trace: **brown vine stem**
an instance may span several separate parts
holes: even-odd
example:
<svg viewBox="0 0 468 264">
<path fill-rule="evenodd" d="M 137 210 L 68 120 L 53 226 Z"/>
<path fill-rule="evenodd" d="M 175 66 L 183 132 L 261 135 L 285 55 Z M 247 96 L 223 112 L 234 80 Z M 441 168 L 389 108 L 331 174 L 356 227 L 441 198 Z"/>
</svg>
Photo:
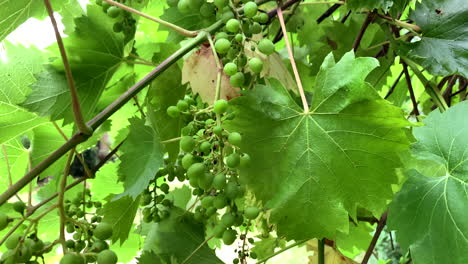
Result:
<svg viewBox="0 0 468 264">
<path fill-rule="evenodd" d="M 298 87 L 302 102 L 304 110 L 304 114 L 309 112 L 309 108 L 307 100 L 305 96 L 304 90 L 302 84 L 296 65 L 291 47 L 287 33 L 281 8 L 277 8 L 278 19 L 280 23 L 282 29 L 283 35 L 287 49 L 290 61 L 296 81 Z"/>
<path fill-rule="evenodd" d="M 179 34 L 184 36 L 187 37 L 192 38 L 197 36 L 199 32 L 197 31 L 193 31 L 187 30 L 176 25 L 166 21 L 149 15 L 132 8 L 117 2 L 110 0 L 102 0 L 110 4 L 120 8 L 124 10 L 146 18 L 157 23 L 165 26 L 172 29 L 173 30 Z"/>
<path fill-rule="evenodd" d="M 65 243 L 65 224 L 67 216 L 66 215 L 64 207 L 64 199 L 69 171 L 71 163 L 73 157 L 74 149 L 73 150 L 69 152 L 69 156 L 67 160 L 63 175 L 60 181 L 58 196 L 58 206 L 60 218 L 60 229 L 59 240 L 62 246 L 63 254 L 67 254 L 67 247 Z"/>
<path fill-rule="evenodd" d="M 374 19 L 376 13 L 374 12 L 372 12 L 368 14 L 359 32 L 353 44 L 352 49 L 356 52 L 364 35 L 365 32 L 370 24 Z"/>
<path fill-rule="evenodd" d="M 369 246 L 366 251 L 365 255 L 361 263 L 362 264 L 367 264 L 373 251 L 375 247 L 379 237 L 382 231 L 386 224 L 387 219 L 388 211 L 387 211 L 383 213 L 379 220 L 376 230 Z"/>
<path fill-rule="evenodd" d="M 409 75 L 408 68 L 407 64 L 403 61 L 402 62 L 404 75 L 406 80 L 407 86 L 413 106 L 413 112 L 415 115 L 417 120 L 420 115 L 418 108 L 418 104 L 416 99 L 415 96 L 411 80 L 411 76 Z"/>
<path fill-rule="evenodd" d="M 70 91 L 72 101 L 72 105 L 75 122 L 79 130 L 83 133 L 87 135 L 92 135 L 92 129 L 85 123 L 84 118 L 82 114 L 77 89 L 73 77 L 71 69 L 63 42 L 58 29 L 57 23 L 54 16 L 52 7 L 49 0 L 44 0 L 45 5 L 52 24 L 54 29 L 55 35 L 62 59 L 66 77 Z"/>
<path fill-rule="evenodd" d="M 203 245 L 204 245 L 215 236 L 213 235 L 205 239 L 205 241 L 204 241 L 195 249 L 191 252 L 191 254 L 180 264 L 186 264 L 194 255 L 198 250 L 200 250 Z"/>
</svg>

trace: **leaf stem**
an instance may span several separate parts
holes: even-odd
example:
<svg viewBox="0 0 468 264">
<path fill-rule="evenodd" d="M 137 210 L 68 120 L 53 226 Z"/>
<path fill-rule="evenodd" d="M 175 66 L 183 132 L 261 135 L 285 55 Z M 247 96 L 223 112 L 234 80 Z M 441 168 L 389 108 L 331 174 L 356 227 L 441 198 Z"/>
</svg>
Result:
<svg viewBox="0 0 468 264">
<path fill-rule="evenodd" d="M 179 141 L 182 137 L 175 137 L 177 138 L 173 138 L 166 140 L 160 142 L 163 144 L 165 144 Z"/>
<path fill-rule="evenodd" d="M 423 84 L 426 90 L 426 91 L 431 97 L 434 102 L 442 112 L 448 109 L 448 107 L 444 99 L 440 93 L 440 92 L 434 84 L 425 78 L 425 77 L 422 73 L 418 68 L 415 62 L 414 62 L 406 57 L 402 57 L 402 62 L 406 63 L 416 75 Z"/>
<path fill-rule="evenodd" d="M 300 245 L 308 241 L 310 239 L 305 239 L 298 241 L 270 255 L 262 259 L 255 263 L 258 264 L 265 263 L 265 262 L 274 257 L 290 249 Z"/>
<path fill-rule="evenodd" d="M 421 28 L 417 25 L 413 24 L 411 24 L 398 20 L 394 19 L 391 17 L 385 15 L 379 14 L 377 14 L 379 17 L 385 20 L 395 24 L 397 26 L 408 29 L 409 30 L 416 33 L 421 32 Z"/>
<path fill-rule="evenodd" d="M 361 263 L 362 264 L 367 264 L 367 263 L 369 260 L 375 247 L 379 237 L 382 231 L 386 224 L 387 219 L 388 211 L 385 211 L 380 218 L 375 232 L 370 244 L 366 251 L 365 255 Z"/>
<path fill-rule="evenodd" d="M 3 143 L 2 145 L 2 149 L 4 158 L 6 163 L 7 173 L 9 184 L 9 186 L 12 186 L 13 182 L 12 181 L 11 170 L 9 162 L 8 156 L 5 145 Z"/>
<path fill-rule="evenodd" d="M 220 99 L 221 82 L 222 74 L 223 69 L 222 68 L 221 63 L 217 54 L 212 38 L 210 34 L 208 34 L 207 38 L 209 42 L 210 46 L 211 49 L 214 57 L 218 72 L 217 73 L 217 78 L 215 94 L 214 102 L 215 102 Z M 219 119 L 218 116 L 217 114 L 217 119 Z"/>
<path fill-rule="evenodd" d="M 402 62 L 404 75 L 406 80 L 407 86 L 410 96 L 411 101 L 413 105 L 413 112 L 415 115 L 417 120 L 420 115 L 418 108 L 418 104 L 416 99 L 415 96 L 411 80 L 411 76 L 409 74 L 408 70 L 408 66 L 403 60 Z"/>
<path fill-rule="evenodd" d="M 112 158 L 118 150 L 123 144 L 126 140 L 126 138 L 123 140 L 110 152 L 92 169 L 93 173 L 93 174 L 97 172 L 110 158 Z"/>
<path fill-rule="evenodd" d="M 102 0 L 110 4 L 120 8 L 124 10 L 146 18 L 157 23 L 165 26 L 173 30 L 179 34 L 186 37 L 192 38 L 197 36 L 199 32 L 197 31 L 193 31 L 187 30 L 176 25 L 166 21 L 149 15 L 127 6 L 117 2 L 110 0 Z"/>
<path fill-rule="evenodd" d="M 355 40 L 353 44 L 352 49 L 356 52 L 359 46 L 363 36 L 369 25 L 371 24 L 375 17 L 376 12 L 370 12 L 367 16 L 361 27 Z"/>
<path fill-rule="evenodd" d="M 72 101 L 72 105 L 75 122 L 80 132 L 81 132 L 87 135 L 92 135 L 92 129 L 85 123 L 84 118 L 82 114 L 77 89 L 73 77 L 71 69 L 63 42 L 58 29 L 57 23 L 54 16 L 52 7 L 49 0 L 44 0 L 45 5 L 52 24 L 53 26 L 57 42 L 60 52 L 65 72 L 66 77 L 70 91 Z"/>
<path fill-rule="evenodd" d="M 317 244 L 318 242 L 318 264 L 325 264 L 325 244 L 324 239 L 318 239 Z"/>
<path fill-rule="evenodd" d="M 191 254 L 180 264 L 186 264 L 194 255 L 198 250 L 200 250 L 203 245 L 204 245 L 215 236 L 213 235 L 209 237 L 204 240 L 196 249 L 191 252 Z"/>
<path fill-rule="evenodd" d="M 280 24 L 282 29 L 283 35 L 287 49 L 290 61 L 296 81 L 298 87 L 302 102 L 304 110 L 304 114 L 309 112 L 309 108 L 307 100 L 305 96 L 305 95 L 302 84 L 296 65 L 291 47 L 287 33 L 281 8 L 277 8 L 277 13 Z"/>
</svg>

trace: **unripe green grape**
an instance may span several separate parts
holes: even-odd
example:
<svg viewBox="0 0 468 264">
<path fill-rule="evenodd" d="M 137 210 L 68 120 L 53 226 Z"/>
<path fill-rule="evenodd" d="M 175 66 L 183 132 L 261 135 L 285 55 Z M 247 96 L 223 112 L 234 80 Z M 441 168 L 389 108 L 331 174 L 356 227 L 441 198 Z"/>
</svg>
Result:
<svg viewBox="0 0 468 264">
<path fill-rule="evenodd" d="M 75 229 L 74 225 L 70 223 L 71 224 L 67 224 L 66 227 L 66 232 L 68 233 L 72 233 L 76 230 Z"/>
<path fill-rule="evenodd" d="M 152 217 L 150 213 L 149 215 L 144 215 L 143 217 L 143 221 L 146 223 L 150 223 L 152 221 Z"/>
<path fill-rule="evenodd" d="M 262 71 L 263 67 L 263 63 L 261 59 L 254 57 L 256 58 L 251 58 L 249 61 L 249 67 L 252 71 L 252 72 L 256 73 L 260 73 Z"/>
<path fill-rule="evenodd" d="M 96 5 L 102 6 L 103 2 L 103 0 L 97 0 L 95 1 Z"/>
<path fill-rule="evenodd" d="M 239 31 L 240 25 L 239 21 L 236 19 L 233 18 L 228 20 L 225 26 L 227 31 L 234 33 Z"/>
<path fill-rule="evenodd" d="M 230 77 L 230 84 L 235 87 L 240 87 L 244 84 L 245 80 L 244 74 L 241 72 L 237 72 L 237 73 Z"/>
<path fill-rule="evenodd" d="M 249 27 L 249 29 L 250 33 L 254 34 L 258 34 L 262 32 L 262 27 L 259 23 L 255 22 Z"/>
<path fill-rule="evenodd" d="M 221 10 L 225 7 L 227 6 L 228 2 L 228 0 L 214 0 L 214 2 L 213 2 L 216 7 L 220 10 Z"/>
<path fill-rule="evenodd" d="M 121 12 L 121 9 L 115 6 L 111 6 L 107 11 L 107 15 L 112 18 L 115 18 L 119 16 Z"/>
<path fill-rule="evenodd" d="M 254 252 L 250 252 L 250 258 L 255 259 L 257 259 L 257 254 Z"/>
<path fill-rule="evenodd" d="M 241 33 L 237 33 L 239 34 L 236 34 L 235 39 L 237 42 L 241 42 L 243 39 L 243 35 Z"/>
<path fill-rule="evenodd" d="M 176 7 L 178 4 L 178 0 L 167 0 L 168 5 L 171 7 Z"/>
<path fill-rule="evenodd" d="M 220 54 L 225 54 L 229 49 L 231 45 L 230 41 L 226 39 L 222 38 L 224 39 L 220 39 L 216 40 L 215 45 L 215 50 Z"/>
<path fill-rule="evenodd" d="M 239 187 L 237 183 L 230 181 L 232 182 L 228 182 L 225 188 L 225 194 L 228 199 L 234 200 L 239 194 Z"/>
<path fill-rule="evenodd" d="M 225 245 L 229 245 L 233 244 L 237 237 L 237 233 L 236 231 L 232 229 L 227 229 L 229 230 L 224 231 L 222 238 Z"/>
<path fill-rule="evenodd" d="M 107 13 L 107 11 L 112 5 L 110 3 L 106 2 L 102 2 L 102 7 L 103 11 Z"/>
<path fill-rule="evenodd" d="M 190 178 L 188 179 L 194 178 L 192 179 L 197 179 L 204 175 L 205 171 L 205 167 L 203 163 L 195 163 L 191 165 L 187 171 L 187 176 Z M 198 186 L 198 183 L 197 184 Z"/>
<path fill-rule="evenodd" d="M 168 193 L 170 188 L 168 184 L 167 183 L 163 183 L 159 188 L 160 188 L 160 190 L 166 194 Z"/>
<path fill-rule="evenodd" d="M 222 135 L 223 130 L 221 126 L 216 126 L 214 127 L 213 128 L 213 133 L 219 136 Z"/>
<path fill-rule="evenodd" d="M 65 244 L 67 248 L 71 249 L 75 248 L 75 241 L 70 239 L 68 240 L 66 240 Z"/>
<path fill-rule="evenodd" d="M 200 152 L 204 153 L 206 155 L 210 153 L 211 151 L 212 146 L 210 142 L 205 141 L 200 144 Z"/>
<path fill-rule="evenodd" d="M 227 204 L 226 198 L 222 195 L 219 195 L 215 197 L 213 201 L 213 205 L 216 209 L 220 209 L 224 208 Z"/>
<path fill-rule="evenodd" d="M 257 22 L 260 23 L 264 24 L 268 22 L 269 21 L 269 17 L 268 14 L 264 13 L 260 13 L 256 15 L 255 15 L 253 19 Z"/>
<path fill-rule="evenodd" d="M 240 146 L 242 140 L 242 136 L 237 132 L 231 132 L 228 137 L 228 142 L 233 145 L 236 146 Z"/>
<path fill-rule="evenodd" d="M 100 252 L 97 257 L 97 264 L 116 264 L 118 260 L 118 258 L 116 254 L 111 250 L 105 250 L 101 252 Z"/>
<path fill-rule="evenodd" d="M 191 11 L 199 10 L 202 5 L 204 1 L 205 0 L 189 0 L 189 4 Z"/>
<path fill-rule="evenodd" d="M 249 155 L 244 153 L 240 158 L 240 167 L 245 168 L 249 167 L 251 160 L 251 159 Z"/>
<path fill-rule="evenodd" d="M 210 208 L 207 208 L 205 215 L 208 217 L 210 217 L 216 213 L 217 209 L 213 207 L 208 207 Z"/>
<path fill-rule="evenodd" d="M 32 247 L 31 248 L 33 252 L 37 252 L 40 251 L 44 248 L 44 242 L 42 240 L 38 239 L 39 240 L 34 241 L 34 243 Z"/>
<path fill-rule="evenodd" d="M 14 211 L 19 212 L 17 213 L 23 214 L 25 209 L 26 209 L 26 206 L 24 202 L 20 201 L 15 201 L 17 202 L 13 203 L 13 207 Z"/>
<path fill-rule="evenodd" d="M 192 136 L 183 136 L 180 141 L 180 147 L 183 151 L 187 152 L 191 152 L 194 150 L 196 143 Z"/>
<path fill-rule="evenodd" d="M 123 30 L 123 26 L 122 22 L 118 22 L 114 24 L 113 27 L 113 31 L 116 33 L 122 32 Z"/>
<path fill-rule="evenodd" d="M 240 163 L 240 157 L 238 153 L 231 153 L 226 159 L 226 165 L 230 168 L 236 168 Z"/>
<path fill-rule="evenodd" d="M 216 122 L 214 121 L 216 120 L 214 120 L 210 118 L 211 119 L 207 119 L 205 122 L 205 125 L 208 126 Z"/>
<path fill-rule="evenodd" d="M 211 173 L 204 173 L 204 175 L 198 179 L 198 183 L 199 187 L 203 189 L 204 190 L 208 190 L 211 188 L 214 177 L 215 176 Z"/>
<path fill-rule="evenodd" d="M 226 23 L 229 20 L 236 17 L 235 16 L 234 14 L 229 7 L 225 7 L 222 12 L 221 18 L 222 22 Z"/>
<path fill-rule="evenodd" d="M 214 197 L 212 196 L 207 196 L 203 198 L 202 197 L 201 204 L 204 208 L 208 208 L 212 206 L 213 205 Z"/>
<path fill-rule="evenodd" d="M 225 174 L 221 173 L 217 173 L 213 179 L 212 185 L 215 189 L 220 190 L 224 189 L 226 185 L 226 178 Z"/>
<path fill-rule="evenodd" d="M 184 169 L 188 169 L 193 163 L 194 162 L 194 158 L 192 154 L 188 153 L 189 154 L 184 155 L 184 157 L 183 157 L 181 162 Z"/>
<path fill-rule="evenodd" d="M 221 39 L 228 39 L 229 36 L 228 35 L 226 32 L 221 31 L 221 32 L 216 33 L 215 38 L 216 40 Z"/>
<path fill-rule="evenodd" d="M 28 262 L 28 260 L 32 257 L 32 253 L 31 248 L 25 245 L 24 245 L 18 250 L 17 251 L 17 256 L 18 260 L 20 263 L 24 263 Z"/>
<path fill-rule="evenodd" d="M 265 38 L 259 41 L 257 48 L 259 49 L 259 51 L 266 55 L 272 55 L 270 54 L 274 53 L 275 49 L 273 42 L 270 40 Z"/>
<path fill-rule="evenodd" d="M 78 232 L 74 233 L 72 237 L 73 237 L 74 240 L 80 240 L 82 233 L 81 232 Z"/>
<path fill-rule="evenodd" d="M 215 15 L 215 6 L 213 4 L 209 3 L 204 3 L 200 8 L 200 10 L 199 11 L 201 16 L 207 18 L 211 17 Z"/>
<path fill-rule="evenodd" d="M 260 209 L 256 207 L 246 207 L 244 211 L 244 215 L 247 219 L 252 220 L 258 217 L 259 213 L 260 213 Z"/>
<path fill-rule="evenodd" d="M 66 253 L 61 259 L 59 263 L 62 264 L 85 264 L 85 259 L 80 255 L 73 253 Z"/>
<path fill-rule="evenodd" d="M 217 114 L 222 114 L 226 112 L 229 106 L 227 101 L 223 99 L 219 99 L 221 100 L 217 100 L 214 104 L 213 111 L 214 112 Z"/>
<path fill-rule="evenodd" d="M 149 205 L 150 204 L 152 200 L 152 196 L 150 194 L 147 194 L 143 195 L 141 200 L 140 203 L 143 206 Z"/>
<path fill-rule="evenodd" d="M 235 219 L 235 215 L 229 212 L 227 213 L 225 213 L 221 218 L 221 224 L 225 227 L 231 227 L 234 223 Z"/>
<path fill-rule="evenodd" d="M 13 234 L 6 240 L 5 245 L 8 249 L 15 249 L 17 246 L 22 237 L 20 234 Z"/>
<path fill-rule="evenodd" d="M 189 106 L 187 102 L 183 100 L 179 100 L 177 103 L 176 107 L 181 111 L 186 111 L 189 107 Z"/>
<path fill-rule="evenodd" d="M 166 111 L 169 116 L 173 118 L 179 117 L 180 115 L 180 110 L 175 106 L 169 106 Z"/>
<path fill-rule="evenodd" d="M 94 236 L 99 239 L 101 240 L 105 240 L 111 238 L 113 233 L 112 225 L 108 223 L 103 222 L 99 224 L 98 224 L 94 230 Z"/>
<path fill-rule="evenodd" d="M 8 224 L 8 216 L 5 214 L 0 212 L 0 231 L 6 228 Z"/>
<path fill-rule="evenodd" d="M 231 76 L 235 74 L 236 72 L 237 74 L 237 65 L 235 63 L 231 62 L 230 62 L 226 64 L 223 69 L 224 73 L 228 75 L 229 76 Z"/>
<path fill-rule="evenodd" d="M 179 11 L 179 12 L 184 13 L 189 13 L 190 11 L 190 4 L 189 0 L 179 0 L 177 7 Z"/>
<path fill-rule="evenodd" d="M 223 224 L 220 224 L 216 225 L 213 229 L 213 235 L 217 238 L 222 238 L 223 234 L 226 229 L 227 228 L 222 225 Z"/>
<path fill-rule="evenodd" d="M 244 10 L 244 15 L 249 18 L 251 18 L 255 16 L 258 10 L 258 7 L 256 3 L 254 2 L 247 2 L 244 6 L 243 12 Z"/>
</svg>

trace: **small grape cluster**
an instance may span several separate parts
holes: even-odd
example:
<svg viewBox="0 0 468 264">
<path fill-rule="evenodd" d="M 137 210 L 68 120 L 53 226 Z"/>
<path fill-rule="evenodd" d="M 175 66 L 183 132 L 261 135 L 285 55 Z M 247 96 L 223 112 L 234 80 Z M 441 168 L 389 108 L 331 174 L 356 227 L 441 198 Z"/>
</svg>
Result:
<svg viewBox="0 0 468 264">
<path fill-rule="evenodd" d="M 144 191 L 141 198 L 140 203 L 144 208 L 142 211 L 143 217 L 143 221 L 147 223 L 152 222 L 159 222 L 164 219 L 168 217 L 170 212 L 169 208 L 173 205 L 171 200 L 167 199 L 165 195 L 169 193 L 169 185 L 165 181 L 167 179 L 163 178 L 164 183 L 158 184 L 158 181 L 163 177 L 169 174 L 169 170 L 166 168 L 161 168 L 156 175 L 154 180 Z M 174 180 L 174 178 L 171 179 Z"/>
<path fill-rule="evenodd" d="M 8 264 L 19 263 L 25 263 L 32 264 L 39 263 L 38 260 L 48 250 L 44 250 L 51 244 L 49 243 L 45 243 L 37 237 L 37 232 L 35 231 L 30 234 L 23 234 L 15 233 L 11 234 L 5 242 L 5 245 L 8 250 L 3 254 L 0 260 L 0 263 Z M 26 210 L 26 205 L 23 201 L 18 201 L 13 204 L 13 209 L 18 213 L 23 216 Z M 0 212 L 0 231 L 6 228 L 11 220 L 6 214 Z"/>
<path fill-rule="evenodd" d="M 102 6 L 102 10 L 110 17 L 116 20 L 113 26 L 113 31 L 117 33 L 122 32 L 125 36 L 125 41 L 130 40 L 134 35 L 136 31 L 136 21 L 129 12 L 127 12 L 116 6 L 114 6 L 102 0 L 96 0 L 96 5 Z M 118 1 L 125 4 L 125 0 Z"/>
<path fill-rule="evenodd" d="M 65 245 L 69 252 L 60 259 L 60 264 L 79 263 L 92 263 L 96 262 L 99 264 L 113 264 L 117 263 L 118 257 L 112 250 L 109 250 L 109 246 L 106 240 L 110 239 L 113 233 L 111 224 L 102 221 L 102 217 L 96 214 L 102 207 L 101 202 L 92 202 L 90 189 L 86 189 L 84 193 L 79 191 L 73 200 L 65 200 L 65 212 L 68 218 L 65 227 L 66 232 L 72 234 L 72 239 L 65 240 Z M 93 215 L 89 221 L 86 218 L 85 208 L 87 208 Z"/>
<path fill-rule="evenodd" d="M 193 98 L 186 98 L 178 102 L 176 106 L 170 106 L 167 110 L 168 115 L 175 117 L 182 115 L 192 115 L 192 119 L 181 131 L 180 145 L 181 153 L 175 166 L 181 165 L 186 172 L 185 177 L 193 188 L 193 193 L 201 203 L 195 208 L 194 218 L 198 221 L 204 221 L 209 225 L 213 226 L 213 235 L 223 240 L 224 244 L 232 245 L 238 236 L 236 228 L 242 225 L 248 226 L 250 220 L 256 219 L 259 215 L 261 210 L 253 206 L 240 209 L 235 200 L 245 195 L 245 187 L 239 183 L 238 174 L 238 169 L 247 168 L 250 163 L 250 156 L 240 150 L 242 139 L 240 132 L 228 131 L 222 127 L 222 122 L 235 118 L 235 112 L 230 112 L 228 101 L 221 99 L 216 101 L 212 107 L 198 108 Z"/>
</svg>

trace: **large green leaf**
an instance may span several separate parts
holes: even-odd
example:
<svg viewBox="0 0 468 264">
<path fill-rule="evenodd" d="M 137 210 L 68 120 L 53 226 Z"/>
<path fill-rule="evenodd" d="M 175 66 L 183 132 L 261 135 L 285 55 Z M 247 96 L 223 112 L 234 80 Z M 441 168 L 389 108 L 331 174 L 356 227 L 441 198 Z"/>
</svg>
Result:
<svg viewBox="0 0 468 264">
<path fill-rule="evenodd" d="M 116 200 L 112 200 L 105 204 L 102 213 L 104 216 L 103 221 L 112 224 L 113 230 L 112 241 L 115 242 L 119 240 L 122 245 L 128 237 L 135 217 L 139 206 L 139 196 L 135 199 L 129 196 L 125 196 Z"/>
<path fill-rule="evenodd" d="M 468 1 L 462 0 L 432 0 L 428 1 L 417 2 L 415 10 L 409 15 L 413 21 L 422 28 L 422 35 L 419 41 L 408 43 L 402 43 L 400 51 L 407 56 L 416 61 L 426 68 L 431 74 L 444 76 L 455 73 L 468 77 L 468 44 Z"/>
<path fill-rule="evenodd" d="M 413 129 L 417 140 L 412 149 L 413 155 L 417 158 L 437 165 L 441 165 L 446 169 L 437 176 L 425 171 L 413 169 L 407 172 L 409 178 L 395 198 L 390 207 L 388 222 L 389 227 L 397 231 L 397 238 L 404 250 L 410 250 L 414 264 L 468 263 L 468 255 L 466 250 L 468 246 L 468 195 L 467 191 L 468 171 L 467 153 L 468 147 L 468 123 L 466 117 L 468 110 L 468 102 L 463 102 L 442 113 L 435 109 L 425 120 L 426 126 Z"/>
<path fill-rule="evenodd" d="M 124 37 L 122 33 L 117 34 L 113 32 L 112 27 L 115 22 L 103 12 L 101 7 L 94 5 L 88 5 L 87 16 L 83 16 L 75 19 L 76 29 L 64 42 L 67 52 L 73 75 L 78 91 L 82 112 L 86 119 L 91 118 L 94 113 L 97 103 L 107 83 L 122 62 L 124 46 Z M 71 103 L 69 91 L 63 70 L 62 61 L 58 58 L 55 63 L 55 68 L 48 71 L 37 76 L 38 82 L 32 86 L 32 92 L 23 104 L 27 108 L 44 115 L 51 115 L 53 120 L 56 120 L 65 117 L 67 122 L 73 121 L 72 111 L 69 111 Z M 55 43 L 51 48 L 56 49 Z"/>
<path fill-rule="evenodd" d="M 151 263 L 171 263 L 171 257 L 181 263 L 199 246 L 204 242 L 205 238 L 204 226 L 193 219 L 193 214 L 174 206 L 170 211 L 170 217 L 158 223 L 153 223 L 145 241 L 144 252 L 158 256 L 160 260 Z M 205 243 L 201 248 L 197 250 L 195 254 L 185 263 L 190 264 L 197 264 L 199 263 L 210 264 L 224 263 L 217 258 L 215 252 L 209 248 Z"/>
<path fill-rule="evenodd" d="M 364 81 L 368 73 L 378 65 L 374 58 L 355 58 L 353 52 L 348 52 L 336 65 L 332 54 L 328 55 L 316 79 L 315 90 L 310 112 L 305 114 L 300 106 L 278 82 L 271 81 L 272 87 L 258 86 L 251 92 L 232 101 L 236 114 L 236 119 L 228 125 L 228 129 L 241 132 L 244 136 L 241 149 L 251 156 L 253 165 L 242 171 L 241 179 L 249 184 L 258 198 L 266 202 L 266 207 L 272 209 L 272 221 L 278 225 L 278 234 L 290 238 L 297 239 L 317 237 L 335 237 L 337 231 L 348 232 L 348 216 L 356 217 L 356 206 L 368 209 L 377 216 L 383 211 L 387 200 L 392 198 L 391 184 L 396 182 L 395 168 L 401 165 L 396 152 L 408 148 L 409 143 L 405 127 L 411 124 L 404 118 L 402 111 L 380 98 L 372 87 Z"/>
<path fill-rule="evenodd" d="M 0 3 L 0 41 L 4 39 L 5 37 L 28 19 L 28 18 L 33 17 L 41 19 L 47 16 L 47 12 L 43 1 L 33 0 L 5 0 Z M 63 5 L 68 4 L 69 0 L 52 0 L 51 4 L 54 10 L 54 11 L 58 11 Z"/>
<path fill-rule="evenodd" d="M 125 190 L 122 195 L 129 195 L 134 198 L 138 196 L 147 186 L 150 181 L 155 177 L 156 173 L 163 164 L 163 158 L 164 154 L 163 147 L 160 142 L 160 138 L 158 132 L 149 126 L 145 126 L 145 121 L 135 118 L 130 120 L 130 132 L 126 141 L 122 147 L 122 151 L 121 162 L 119 170 L 119 174 L 124 178 L 124 186 Z"/>
</svg>

